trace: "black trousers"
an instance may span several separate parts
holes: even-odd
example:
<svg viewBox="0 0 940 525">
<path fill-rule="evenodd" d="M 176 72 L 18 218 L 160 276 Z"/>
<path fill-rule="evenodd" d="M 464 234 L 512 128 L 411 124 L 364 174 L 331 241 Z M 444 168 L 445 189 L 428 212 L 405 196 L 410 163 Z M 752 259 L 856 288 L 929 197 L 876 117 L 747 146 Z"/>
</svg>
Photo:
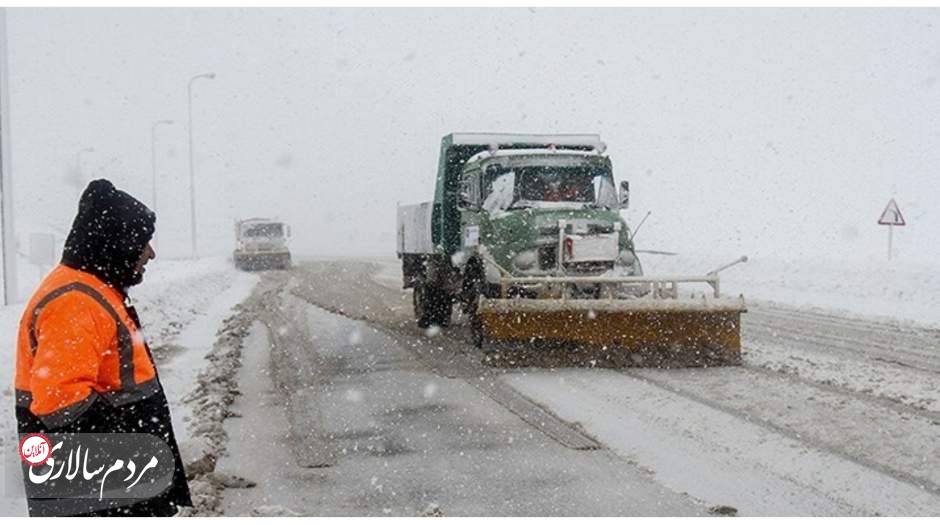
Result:
<svg viewBox="0 0 940 525">
<path fill-rule="evenodd" d="M 115 408 L 100 398 L 76 421 L 64 427 L 49 429 L 26 407 L 15 407 L 19 434 L 41 433 L 149 433 L 166 442 L 174 456 L 175 465 L 171 485 L 157 496 L 144 500 L 111 500 L 103 503 L 96 499 L 64 498 L 58 499 L 30 497 L 31 482 L 28 478 L 28 465 L 22 463 L 30 517 L 63 516 L 105 516 L 154 517 L 175 515 L 180 507 L 193 505 L 181 457 L 172 427 L 171 418 L 167 401 L 162 390 L 140 401 Z"/>
</svg>

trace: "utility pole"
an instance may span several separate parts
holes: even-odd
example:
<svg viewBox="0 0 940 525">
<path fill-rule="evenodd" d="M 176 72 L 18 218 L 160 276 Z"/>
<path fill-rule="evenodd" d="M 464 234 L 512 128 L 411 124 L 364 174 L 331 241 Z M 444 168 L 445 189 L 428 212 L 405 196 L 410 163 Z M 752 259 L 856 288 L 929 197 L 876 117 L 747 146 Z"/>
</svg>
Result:
<svg viewBox="0 0 940 525">
<path fill-rule="evenodd" d="M 0 238 L 2 238 L 2 266 L 1 277 L 4 305 L 12 304 L 18 301 L 16 263 L 17 253 L 14 229 L 14 219 L 10 147 L 8 68 L 8 58 L 6 8 L 0 8 Z"/>
<path fill-rule="evenodd" d="M 206 79 L 211 80 L 215 78 L 215 73 L 206 73 L 192 76 L 188 82 L 188 122 L 189 144 L 190 191 L 191 217 L 191 235 L 192 249 L 191 257 L 195 259 L 197 255 L 196 205 L 195 198 L 194 152 L 192 102 L 192 95 L 193 83 L 199 79 Z"/>
</svg>

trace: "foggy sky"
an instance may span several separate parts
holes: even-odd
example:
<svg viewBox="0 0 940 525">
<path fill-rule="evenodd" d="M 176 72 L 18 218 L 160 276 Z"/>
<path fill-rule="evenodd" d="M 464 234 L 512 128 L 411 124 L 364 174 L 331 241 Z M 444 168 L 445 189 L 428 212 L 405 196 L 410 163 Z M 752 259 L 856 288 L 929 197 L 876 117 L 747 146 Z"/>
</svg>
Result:
<svg viewBox="0 0 940 525">
<path fill-rule="evenodd" d="M 154 120 L 174 119 L 175 125 L 158 128 L 158 257 L 189 255 L 189 181 L 186 123 L 186 83 L 192 75 L 215 71 L 217 78 L 195 82 L 194 119 L 199 233 L 202 253 L 229 253 L 233 246 L 232 222 L 238 217 L 277 216 L 293 224 L 293 250 L 310 255 L 394 254 L 395 205 L 431 199 L 441 135 L 454 131 L 549 132 L 598 132 L 606 140 L 617 178 L 630 180 L 633 193 L 627 220 L 633 226 L 650 210 L 654 212 L 637 237 L 638 248 L 790 258 L 885 258 L 887 231 L 874 224 L 889 198 L 896 197 L 909 225 L 894 232 L 900 258 L 935 262 L 940 255 L 937 167 L 940 163 L 940 15 L 938 9 L 567 9 L 305 9 L 13 9 L 8 12 L 13 172 L 18 234 L 24 252 L 30 231 L 66 232 L 76 210 L 77 189 L 69 183 L 79 149 L 95 148 L 81 157 L 85 180 L 102 175 L 149 204 L 151 200 L 150 126 Z"/>
</svg>

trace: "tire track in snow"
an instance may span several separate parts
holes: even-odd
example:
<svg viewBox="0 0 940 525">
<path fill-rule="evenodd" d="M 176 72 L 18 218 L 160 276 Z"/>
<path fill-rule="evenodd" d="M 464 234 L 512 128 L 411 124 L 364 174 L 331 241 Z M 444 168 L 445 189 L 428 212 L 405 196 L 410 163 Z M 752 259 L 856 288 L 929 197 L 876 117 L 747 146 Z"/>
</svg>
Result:
<svg viewBox="0 0 940 525">
<path fill-rule="evenodd" d="M 781 339 L 802 345 L 812 346 L 829 353 L 837 353 L 855 360 L 866 359 L 940 375 L 940 349 L 928 353 L 918 352 L 914 348 L 871 340 L 871 334 L 860 334 L 856 336 L 845 336 L 833 335 L 820 331 L 801 330 L 795 334 L 792 326 L 780 325 L 748 318 L 743 323 L 747 332 L 756 333 L 761 340 L 777 342 Z"/>
<path fill-rule="evenodd" d="M 850 453 L 839 447 L 818 439 L 808 437 L 807 432 L 803 432 L 775 422 L 772 418 L 753 413 L 719 401 L 714 398 L 705 396 L 686 388 L 676 387 L 675 382 L 652 377 L 651 373 L 634 370 L 617 370 L 622 374 L 641 380 L 674 394 L 740 419 L 749 424 L 756 425 L 819 450 L 888 476 L 898 481 L 940 496 L 940 483 L 922 476 L 916 475 L 870 459 L 864 456 Z M 746 383 L 745 373 L 754 371 L 748 368 L 743 368 L 744 374 L 734 374 L 739 376 L 731 379 Z M 836 391 L 837 394 L 845 395 L 845 393 Z"/>
</svg>

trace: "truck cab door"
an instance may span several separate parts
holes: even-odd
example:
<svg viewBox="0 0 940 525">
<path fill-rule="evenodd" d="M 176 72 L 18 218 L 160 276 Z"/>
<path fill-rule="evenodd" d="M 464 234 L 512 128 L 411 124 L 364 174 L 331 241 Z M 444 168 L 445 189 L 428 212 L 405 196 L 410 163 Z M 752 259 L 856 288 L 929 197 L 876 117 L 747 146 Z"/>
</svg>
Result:
<svg viewBox="0 0 940 525">
<path fill-rule="evenodd" d="M 466 252 L 476 252 L 479 246 L 482 232 L 480 230 L 481 226 L 480 189 L 480 170 L 466 172 L 462 176 L 458 198 L 458 209 L 460 214 L 461 232 L 461 249 Z"/>
</svg>

